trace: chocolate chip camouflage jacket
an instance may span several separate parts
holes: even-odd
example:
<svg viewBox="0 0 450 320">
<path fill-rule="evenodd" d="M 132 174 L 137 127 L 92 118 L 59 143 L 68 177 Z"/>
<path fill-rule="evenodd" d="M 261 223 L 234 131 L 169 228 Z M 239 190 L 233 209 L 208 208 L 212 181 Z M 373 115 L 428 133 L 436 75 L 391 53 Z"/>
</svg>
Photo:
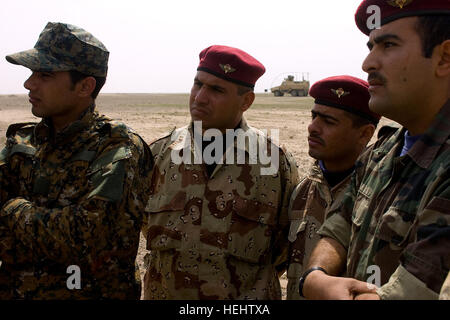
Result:
<svg viewBox="0 0 450 320">
<path fill-rule="evenodd" d="M 144 295 L 146 299 L 281 299 L 281 292 L 277 267 L 287 260 L 288 206 L 291 193 L 298 182 L 297 168 L 294 159 L 287 153 L 279 148 L 279 169 L 274 175 L 260 175 L 262 164 L 249 164 L 249 149 L 245 150 L 245 164 L 218 164 L 209 178 L 204 164 L 187 164 L 175 165 L 171 159 L 171 151 L 184 143 L 188 132 L 192 132 L 192 125 L 173 131 L 173 136 L 167 136 L 151 144 L 151 151 L 154 156 L 155 164 L 151 187 L 151 194 L 146 210 L 148 214 L 147 249 L 151 251 L 146 258 L 147 268 L 144 283 Z M 243 119 L 240 127 L 247 133 L 267 141 L 260 131 L 248 126 Z"/>
<path fill-rule="evenodd" d="M 399 130 L 388 138 L 380 140 L 362 156 L 363 162 L 367 163 L 364 174 L 353 179 L 343 198 L 338 199 L 332 206 L 329 217 L 319 231 L 320 235 L 332 237 L 338 241 L 348 250 L 347 263 L 347 275 L 363 281 L 374 283 L 379 279 L 381 287 L 377 292 L 382 299 L 437 299 L 450 267 L 450 103 L 450 99 L 441 109 L 430 127 L 425 133 L 403 157 L 398 156 L 403 144 L 405 129 Z"/>
<path fill-rule="evenodd" d="M 0 156 L 0 259 L 2 263 L 0 270 L 0 297 L 14 299 L 97 299 L 101 298 L 140 299 L 140 282 L 136 275 L 135 264 L 146 194 L 148 197 L 148 173 L 151 159 L 148 146 L 138 136 L 123 124 L 98 115 L 91 107 L 76 121 L 53 138 L 45 120 L 37 124 L 16 124 L 9 127 L 7 134 L 7 143 Z M 69 290 L 66 283 L 71 274 L 66 272 L 70 265 L 79 266 L 81 273 L 81 289 Z"/>
<path fill-rule="evenodd" d="M 327 209 L 337 197 L 341 193 L 346 189 L 351 179 L 351 174 L 338 184 L 331 188 L 325 179 L 317 161 L 312 167 L 308 176 L 303 179 L 295 189 L 292 195 L 289 210 L 290 229 L 289 234 L 290 247 L 289 248 L 289 260 L 287 274 L 288 279 L 287 292 L 287 300 L 297 300 L 302 299 L 299 294 L 299 280 L 303 273 L 306 264 L 314 247 L 320 238 L 317 232 L 321 226 L 325 219 L 325 214 Z"/>
<path fill-rule="evenodd" d="M 439 298 L 441 300 L 450 300 L 450 271 L 442 288 L 441 291 Z"/>
</svg>

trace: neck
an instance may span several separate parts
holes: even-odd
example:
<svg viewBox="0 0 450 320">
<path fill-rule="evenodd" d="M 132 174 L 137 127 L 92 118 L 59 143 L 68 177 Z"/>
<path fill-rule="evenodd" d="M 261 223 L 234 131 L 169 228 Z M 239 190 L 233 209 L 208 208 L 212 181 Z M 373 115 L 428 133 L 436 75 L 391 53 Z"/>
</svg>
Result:
<svg viewBox="0 0 450 320">
<path fill-rule="evenodd" d="M 350 159 L 343 160 L 345 159 L 343 159 L 339 161 L 335 161 L 321 160 L 324 165 L 327 171 L 332 172 L 343 172 L 349 170 L 354 167 L 357 157 L 353 157 Z"/>
<path fill-rule="evenodd" d="M 411 136 L 421 135 L 421 134 L 425 133 L 432 123 L 442 107 L 448 100 L 448 97 L 435 97 L 434 100 L 431 96 L 427 104 L 422 106 L 421 110 L 423 110 L 420 115 L 418 115 L 410 119 L 403 124 L 405 128 L 407 128 Z M 424 108 L 425 105 L 428 108 Z"/>
<path fill-rule="evenodd" d="M 68 113 L 69 114 L 58 115 L 51 117 L 54 133 L 58 133 L 65 129 L 67 127 L 74 122 L 80 119 L 80 118 L 85 111 L 93 105 L 91 103 L 90 105 L 86 105 L 77 107 L 74 107 L 72 112 Z"/>
<path fill-rule="evenodd" d="M 206 128 L 202 127 L 202 134 L 204 134 L 207 130 L 212 129 L 216 129 L 220 131 L 221 131 L 222 134 L 225 134 L 227 129 L 237 130 L 240 126 L 242 119 L 243 118 L 239 118 L 238 120 L 234 122 L 234 125 L 231 125 L 226 128 Z"/>
</svg>

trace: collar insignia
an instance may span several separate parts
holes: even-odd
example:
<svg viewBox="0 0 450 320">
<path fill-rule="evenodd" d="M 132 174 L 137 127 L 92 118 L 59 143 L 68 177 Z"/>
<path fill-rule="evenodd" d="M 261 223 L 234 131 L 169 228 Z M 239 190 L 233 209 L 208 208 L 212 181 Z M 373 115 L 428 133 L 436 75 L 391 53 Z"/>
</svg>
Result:
<svg viewBox="0 0 450 320">
<path fill-rule="evenodd" d="M 338 96 L 338 98 L 340 98 L 349 94 L 351 93 L 349 92 L 345 92 L 344 89 L 340 88 L 339 89 L 335 90 L 337 89 L 332 89 L 330 90 Z"/>
<path fill-rule="evenodd" d="M 412 0 L 388 0 L 387 3 L 392 6 L 395 7 L 402 9 L 414 1 Z"/>
<path fill-rule="evenodd" d="M 222 65 L 224 64 L 219 64 L 220 68 L 224 71 L 225 74 L 234 72 L 235 71 L 237 70 L 230 66 L 230 64 Z"/>
</svg>

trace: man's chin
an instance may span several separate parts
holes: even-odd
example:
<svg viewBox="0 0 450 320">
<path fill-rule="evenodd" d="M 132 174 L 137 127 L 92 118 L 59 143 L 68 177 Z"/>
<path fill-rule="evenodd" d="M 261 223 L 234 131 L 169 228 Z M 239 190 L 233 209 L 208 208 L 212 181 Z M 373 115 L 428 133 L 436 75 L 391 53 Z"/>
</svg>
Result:
<svg viewBox="0 0 450 320">
<path fill-rule="evenodd" d="M 380 115 L 385 115 L 386 112 L 389 108 L 389 104 L 387 100 L 377 96 L 372 96 L 369 101 L 369 108 L 371 111 Z"/>
<path fill-rule="evenodd" d="M 320 160 L 321 159 L 321 155 L 317 152 L 311 149 L 309 149 L 308 153 L 310 157 L 316 160 Z"/>
<path fill-rule="evenodd" d="M 45 114 L 36 107 L 33 106 L 31 110 L 32 114 L 36 117 L 42 118 L 45 117 Z"/>
</svg>

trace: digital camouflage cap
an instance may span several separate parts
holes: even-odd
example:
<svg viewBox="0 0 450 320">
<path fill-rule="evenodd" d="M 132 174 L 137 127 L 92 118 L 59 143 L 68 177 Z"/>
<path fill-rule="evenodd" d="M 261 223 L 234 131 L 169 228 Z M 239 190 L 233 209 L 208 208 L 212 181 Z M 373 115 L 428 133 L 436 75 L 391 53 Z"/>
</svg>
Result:
<svg viewBox="0 0 450 320">
<path fill-rule="evenodd" d="M 14 64 L 22 65 L 34 71 L 45 71 L 49 72 L 58 71 L 68 71 L 75 70 L 87 75 L 99 77 L 106 77 L 107 73 L 109 53 L 105 46 L 96 38 L 91 34 L 83 29 L 73 25 L 61 23 L 53 23 L 49 22 L 41 33 L 38 40 L 33 49 L 28 50 L 6 56 L 7 61 Z"/>
</svg>

